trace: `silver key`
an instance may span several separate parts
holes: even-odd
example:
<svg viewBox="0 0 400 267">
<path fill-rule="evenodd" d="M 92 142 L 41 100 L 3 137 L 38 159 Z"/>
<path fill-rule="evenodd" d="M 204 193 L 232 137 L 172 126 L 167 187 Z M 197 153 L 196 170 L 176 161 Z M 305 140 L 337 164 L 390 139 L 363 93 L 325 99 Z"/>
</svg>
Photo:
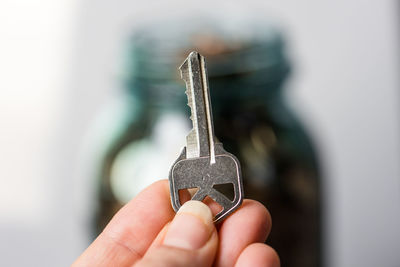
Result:
<svg viewBox="0 0 400 267">
<path fill-rule="evenodd" d="M 176 211 L 182 206 L 178 190 L 196 188 L 199 190 L 192 196 L 192 199 L 202 201 L 207 195 L 224 208 L 214 217 L 214 221 L 218 222 L 222 220 L 240 206 L 243 200 L 243 188 L 241 175 L 240 164 L 235 156 L 225 151 L 221 143 L 215 142 L 211 109 L 210 95 L 209 91 L 208 80 L 204 57 L 196 52 L 191 52 L 190 54 L 180 67 L 181 77 L 186 83 L 188 100 L 188 104 L 191 109 L 191 118 L 193 127 L 186 139 L 186 144 L 177 160 L 172 165 L 169 176 L 172 207 Z M 232 200 L 218 189 L 220 185 L 230 185 L 233 189 L 234 196 Z"/>
</svg>

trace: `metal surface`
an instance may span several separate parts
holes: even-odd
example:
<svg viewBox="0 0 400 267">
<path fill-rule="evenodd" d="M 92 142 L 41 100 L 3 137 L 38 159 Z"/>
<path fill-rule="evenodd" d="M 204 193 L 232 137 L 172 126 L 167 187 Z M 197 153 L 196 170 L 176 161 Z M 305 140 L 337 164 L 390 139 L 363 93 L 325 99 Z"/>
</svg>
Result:
<svg viewBox="0 0 400 267">
<path fill-rule="evenodd" d="M 188 104 L 191 109 L 191 118 L 193 127 L 186 139 L 187 143 L 181 154 L 175 162 L 172 167 L 169 175 L 172 206 L 176 212 L 181 207 L 181 203 L 178 190 L 194 188 L 199 190 L 193 195 L 192 199 L 202 201 L 207 195 L 222 206 L 222 210 L 215 216 L 214 221 L 218 222 L 222 220 L 241 205 L 243 198 L 243 189 L 241 175 L 240 164 L 235 156 L 225 151 L 221 143 L 215 143 L 208 81 L 204 57 L 196 52 L 192 52 L 179 68 L 181 72 L 181 77 L 186 83 L 188 100 Z M 213 187 L 220 184 L 232 184 L 234 196 L 232 201 L 225 195 Z"/>
<path fill-rule="evenodd" d="M 209 89 L 204 57 L 196 52 L 192 52 L 179 68 L 181 72 L 181 78 L 185 81 L 187 89 L 186 92 L 188 99 L 188 105 L 191 109 L 191 118 L 193 127 L 187 138 L 187 158 L 193 158 L 203 156 L 210 156 L 211 162 L 215 162 L 214 143 L 214 137 L 212 119 L 211 115 Z"/>
</svg>

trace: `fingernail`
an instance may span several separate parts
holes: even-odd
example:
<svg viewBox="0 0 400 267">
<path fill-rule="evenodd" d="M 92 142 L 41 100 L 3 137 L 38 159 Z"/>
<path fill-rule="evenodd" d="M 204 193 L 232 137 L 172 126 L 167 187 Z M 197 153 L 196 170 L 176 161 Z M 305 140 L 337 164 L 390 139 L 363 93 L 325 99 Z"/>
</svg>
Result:
<svg viewBox="0 0 400 267">
<path fill-rule="evenodd" d="M 209 239 L 214 228 L 213 221 L 213 217 L 211 211 L 208 206 L 201 202 L 192 200 L 184 203 L 175 216 L 169 227 L 168 231 L 164 239 L 164 245 L 180 248 L 191 250 L 199 249 L 206 244 Z"/>
</svg>

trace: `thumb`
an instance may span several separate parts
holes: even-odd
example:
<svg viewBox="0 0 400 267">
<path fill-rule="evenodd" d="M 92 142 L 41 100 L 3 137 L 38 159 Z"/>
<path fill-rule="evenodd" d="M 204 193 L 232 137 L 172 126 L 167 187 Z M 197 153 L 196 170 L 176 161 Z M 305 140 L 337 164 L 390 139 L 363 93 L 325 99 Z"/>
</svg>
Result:
<svg viewBox="0 0 400 267">
<path fill-rule="evenodd" d="M 215 227 L 213 223 L 213 216 L 211 210 L 203 203 L 199 201 L 188 201 L 181 207 L 168 227 L 164 239 L 159 246 L 152 247 L 137 264 L 136 266 L 163 266 L 167 267 L 194 266 L 212 266 L 218 245 L 218 235 Z"/>
</svg>

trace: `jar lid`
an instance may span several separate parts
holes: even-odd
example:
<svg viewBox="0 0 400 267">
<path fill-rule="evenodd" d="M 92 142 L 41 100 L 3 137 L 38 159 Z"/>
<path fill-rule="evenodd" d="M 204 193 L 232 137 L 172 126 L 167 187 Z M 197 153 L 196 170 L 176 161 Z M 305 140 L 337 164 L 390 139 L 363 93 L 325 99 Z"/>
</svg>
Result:
<svg viewBox="0 0 400 267">
<path fill-rule="evenodd" d="M 229 20 L 222 21 L 214 18 L 200 18 L 189 21 L 171 21 L 144 26 L 133 34 L 129 58 L 128 73 L 129 79 L 138 79 L 143 81 L 172 80 L 180 80 L 177 68 L 191 51 L 197 51 L 205 56 L 210 79 L 214 77 L 227 76 L 241 74 L 250 74 L 263 77 L 277 78 L 282 79 L 287 73 L 289 68 L 284 52 L 284 44 L 282 36 L 277 27 L 268 22 L 245 19 Z"/>
</svg>

